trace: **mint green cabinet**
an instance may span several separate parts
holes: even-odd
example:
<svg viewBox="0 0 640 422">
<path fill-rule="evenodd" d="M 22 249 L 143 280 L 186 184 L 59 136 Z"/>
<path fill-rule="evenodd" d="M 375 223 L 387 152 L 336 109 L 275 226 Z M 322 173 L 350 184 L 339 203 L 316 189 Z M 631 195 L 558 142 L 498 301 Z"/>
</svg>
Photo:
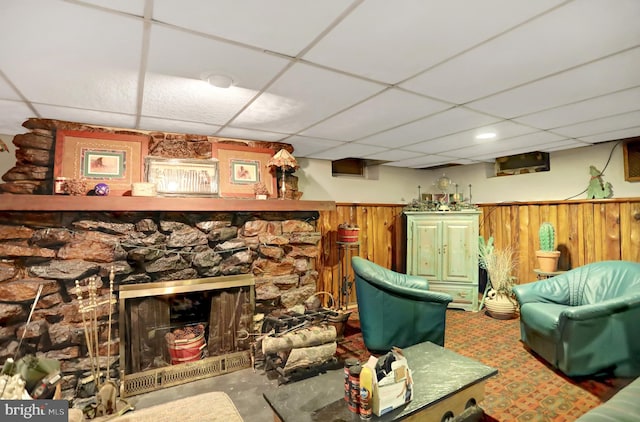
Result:
<svg viewBox="0 0 640 422">
<path fill-rule="evenodd" d="M 454 299 L 449 306 L 474 311 L 478 310 L 478 250 L 479 218 L 480 212 L 474 211 L 460 211 L 456 212 L 405 212 L 407 220 L 407 273 L 413 275 L 424 277 L 429 280 L 429 289 L 448 293 L 452 295 Z"/>
</svg>

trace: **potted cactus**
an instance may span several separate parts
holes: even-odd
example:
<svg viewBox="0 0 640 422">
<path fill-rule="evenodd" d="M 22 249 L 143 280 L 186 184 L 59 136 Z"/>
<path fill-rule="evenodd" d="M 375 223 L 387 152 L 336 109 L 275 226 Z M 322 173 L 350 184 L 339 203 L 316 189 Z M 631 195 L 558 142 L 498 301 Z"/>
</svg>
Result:
<svg viewBox="0 0 640 422">
<path fill-rule="evenodd" d="M 543 222 L 539 228 L 539 242 L 540 248 L 536 253 L 540 271 L 547 273 L 557 272 L 557 263 L 561 252 L 555 249 L 555 228 L 550 222 Z"/>
</svg>

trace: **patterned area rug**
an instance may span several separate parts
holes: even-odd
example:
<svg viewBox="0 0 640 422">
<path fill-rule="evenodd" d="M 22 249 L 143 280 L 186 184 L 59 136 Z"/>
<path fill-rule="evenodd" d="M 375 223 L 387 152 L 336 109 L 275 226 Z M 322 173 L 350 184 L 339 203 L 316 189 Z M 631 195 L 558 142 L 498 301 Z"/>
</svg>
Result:
<svg viewBox="0 0 640 422">
<path fill-rule="evenodd" d="M 485 400 L 480 404 L 485 412 L 483 420 L 488 422 L 525 421 L 571 421 L 605 401 L 623 387 L 632 381 L 631 379 L 601 378 L 570 379 L 555 371 L 532 353 L 520 341 L 519 320 L 498 320 L 485 315 L 484 311 L 475 313 L 456 310 L 448 310 L 447 315 L 444 347 L 498 369 L 499 374 L 489 379 L 486 386 Z M 358 315 L 354 312 L 351 316 L 345 329 L 344 340 L 339 343 L 337 353 L 340 358 L 355 357 L 362 361 L 368 359 L 369 353 L 364 346 L 359 327 Z"/>
</svg>

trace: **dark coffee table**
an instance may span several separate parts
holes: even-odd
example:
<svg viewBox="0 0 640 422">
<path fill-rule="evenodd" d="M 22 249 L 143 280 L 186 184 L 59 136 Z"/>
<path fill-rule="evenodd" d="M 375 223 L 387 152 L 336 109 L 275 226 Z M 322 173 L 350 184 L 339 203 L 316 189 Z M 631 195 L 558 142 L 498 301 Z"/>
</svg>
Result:
<svg viewBox="0 0 640 422">
<path fill-rule="evenodd" d="M 487 379 L 497 374 L 497 370 L 474 360 L 463 356 L 429 342 L 426 342 L 403 349 L 411 369 L 414 383 L 414 397 L 411 402 L 380 417 L 373 416 L 372 421 L 394 421 L 398 420 L 435 421 L 447 420 L 468 413 L 465 409 L 477 406 L 484 398 L 484 386 Z M 344 399 L 343 370 L 333 370 L 321 375 L 290 384 L 283 385 L 263 395 L 273 411 L 275 422 L 335 422 L 356 420 L 357 416 L 350 412 Z"/>
</svg>

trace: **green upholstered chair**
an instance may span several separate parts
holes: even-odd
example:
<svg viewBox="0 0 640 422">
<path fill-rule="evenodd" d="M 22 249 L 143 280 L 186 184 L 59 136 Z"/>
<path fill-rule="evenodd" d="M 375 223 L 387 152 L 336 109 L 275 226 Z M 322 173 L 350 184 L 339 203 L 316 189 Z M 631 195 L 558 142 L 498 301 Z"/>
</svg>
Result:
<svg viewBox="0 0 640 422">
<path fill-rule="evenodd" d="M 366 347 L 372 352 L 383 353 L 395 346 L 402 348 L 427 341 L 443 346 L 444 340 L 446 309 L 452 298 L 449 294 L 429 291 L 427 279 L 394 272 L 355 255 L 351 261 L 354 272 L 359 316 L 363 338 Z"/>
<path fill-rule="evenodd" d="M 640 263 L 621 261 L 602 261 L 585 265 L 551 278 L 513 287 L 520 306 L 520 317 L 521 339 L 529 348 L 553 366 L 569 376 L 581 376 L 608 373 L 623 377 L 640 375 Z"/>
</svg>

